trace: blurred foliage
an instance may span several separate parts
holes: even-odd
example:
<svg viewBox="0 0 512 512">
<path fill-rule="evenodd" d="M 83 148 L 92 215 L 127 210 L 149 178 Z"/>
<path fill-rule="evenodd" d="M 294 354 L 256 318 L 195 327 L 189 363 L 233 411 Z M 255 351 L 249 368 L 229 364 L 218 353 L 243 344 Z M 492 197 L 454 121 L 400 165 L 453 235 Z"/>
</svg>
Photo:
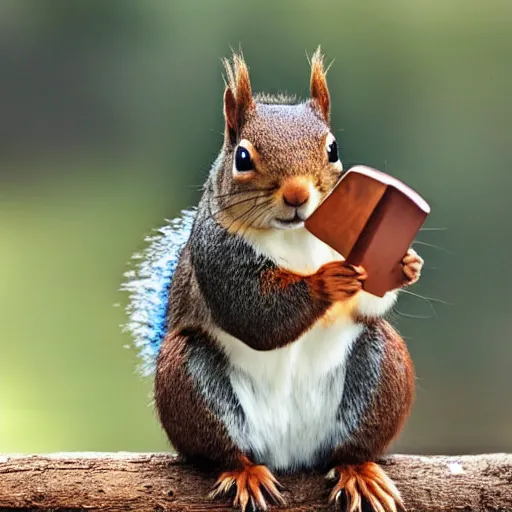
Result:
<svg viewBox="0 0 512 512">
<path fill-rule="evenodd" d="M 141 247 L 144 235 L 198 200 L 200 187 L 222 142 L 221 100 L 223 87 L 220 58 L 241 45 L 251 69 L 254 90 L 308 95 L 308 67 L 305 53 L 321 43 L 329 59 L 336 59 L 328 74 L 333 103 L 333 126 L 341 140 L 344 164 L 366 163 L 396 175 L 421 192 L 434 208 L 416 247 L 427 260 L 423 280 L 412 292 L 448 302 L 429 301 L 403 294 L 394 320 L 408 342 L 418 373 L 418 396 L 413 415 L 394 450 L 445 453 L 512 450 L 512 344 L 508 338 L 511 273 L 509 269 L 511 202 L 509 198 L 512 130 L 512 3 L 508 0 L 464 0 L 417 2 L 394 0 L 293 2 L 216 0 L 122 1 L 6 0 L 0 3 L 1 114 L 0 119 L 0 451 L 123 450 L 160 450 L 168 448 L 150 405 L 151 383 L 135 375 L 136 355 L 118 325 L 125 320 L 122 309 L 111 305 L 127 300 L 117 291 L 131 254 Z"/>
</svg>

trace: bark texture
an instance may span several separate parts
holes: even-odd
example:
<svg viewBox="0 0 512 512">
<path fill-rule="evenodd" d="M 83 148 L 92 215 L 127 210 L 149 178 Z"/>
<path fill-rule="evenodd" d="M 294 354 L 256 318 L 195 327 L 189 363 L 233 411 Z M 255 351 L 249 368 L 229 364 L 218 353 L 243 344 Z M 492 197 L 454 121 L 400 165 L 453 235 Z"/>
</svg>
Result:
<svg viewBox="0 0 512 512">
<path fill-rule="evenodd" d="M 201 473 L 172 456 L 164 454 L 108 453 L 64 454 L 20 456 L 0 456 L 0 510 L 117 511 L 155 512 L 172 511 L 195 512 L 218 512 L 231 510 L 227 500 L 211 502 L 206 497 L 217 475 Z M 444 456 L 429 457 L 425 456 L 395 455 L 382 460 L 382 464 L 401 492 L 409 512 L 471 511 L 512 510 L 512 455 L 504 454 L 450 457 Z M 300 512 L 329 510 L 326 504 L 329 487 L 323 475 L 303 473 L 279 478 L 285 489 L 286 507 L 271 507 L 275 510 Z"/>
</svg>

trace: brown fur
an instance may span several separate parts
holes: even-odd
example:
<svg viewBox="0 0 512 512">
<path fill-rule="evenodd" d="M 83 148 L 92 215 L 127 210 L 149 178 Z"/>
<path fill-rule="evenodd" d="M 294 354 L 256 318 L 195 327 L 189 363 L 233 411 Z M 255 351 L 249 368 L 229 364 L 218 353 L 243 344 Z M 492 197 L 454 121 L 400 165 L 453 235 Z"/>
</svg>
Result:
<svg viewBox="0 0 512 512">
<path fill-rule="evenodd" d="M 348 442 L 338 449 L 333 455 L 331 461 L 332 465 L 338 465 L 342 463 L 360 463 L 374 460 L 382 455 L 391 442 L 400 432 L 409 414 L 414 398 L 414 370 L 410 356 L 403 340 L 395 330 L 384 320 L 375 320 L 387 341 L 385 354 L 381 369 L 380 386 L 375 392 L 372 405 L 367 412 L 364 420 Z M 396 399 L 403 396 L 402 400 Z"/>
<path fill-rule="evenodd" d="M 389 440 L 383 439 L 382 444 L 376 448 L 377 453 L 384 452 L 392 440 L 396 438 L 401 431 L 409 414 L 415 398 L 415 378 L 414 367 L 409 352 L 403 339 L 391 325 L 385 321 L 381 320 L 383 330 L 388 341 L 386 353 L 383 364 L 383 372 L 378 392 L 381 396 L 382 402 L 382 408 L 377 415 L 381 425 L 385 426 L 384 432 L 388 434 Z M 398 422 L 394 425 L 388 420 L 393 417 L 398 418 Z M 402 402 L 395 398 L 403 395 L 404 389 L 406 392 Z M 388 418 L 387 422 L 384 417 Z"/>
<path fill-rule="evenodd" d="M 242 454 L 231 441 L 224 426 L 206 406 L 186 370 L 184 354 L 188 339 L 186 334 L 172 332 L 164 339 L 159 355 L 154 389 L 157 408 L 161 421 L 171 442 L 178 452 L 187 454 L 188 458 L 202 462 L 213 462 L 222 467 L 234 467 L 240 464 Z M 209 461 L 203 460 L 204 454 L 208 454 Z M 193 421 L 186 421 L 185 418 L 193 418 Z"/>
<path fill-rule="evenodd" d="M 282 290 L 303 280 L 307 282 L 313 295 L 331 305 L 325 312 L 320 320 L 324 326 L 331 325 L 343 317 L 353 317 L 364 322 L 364 319 L 358 319 L 356 313 L 358 298 L 357 293 L 361 288 L 366 275 L 359 267 L 348 266 L 341 262 L 331 262 L 321 267 L 315 274 L 306 276 L 290 272 L 284 269 L 276 269 L 262 273 L 262 293 L 267 294 L 277 289 Z"/>
<path fill-rule="evenodd" d="M 290 286 L 303 280 L 304 276 L 280 268 L 278 269 L 273 269 L 263 273 L 261 277 L 262 293 L 266 294 L 271 293 L 275 290 L 283 290 Z"/>
<path fill-rule="evenodd" d="M 330 100 L 324 72 L 322 54 L 318 49 L 311 60 L 311 98 L 299 104 L 291 98 L 283 96 L 273 97 L 257 94 L 253 96 L 248 69 L 241 55 L 234 54 L 232 62 L 224 61 L 227 78 L 224 99 L 225 135 L 223 150 L 217 164 L 219 169 L 212 178 L 212 212 L 223 227 L 232 232 L 242 233 L 249 229 L 265 229 L 273 217 L 286 206 L 283 200 L 283 189 L 290 178 L 294 177 L 313 183 L 323 199 L 332 188 L 339 177 L 339 170 L 328 161 L 325 143 L 330 130 L 329 123 Z M 243 173 L 233 173 L 233 153 L 239 143 L 248 149 L 254 163 L 254 169 Z M 304 196 L 303 190 L 299 187 L 292 195 Z M 287 215 L 277 215 L 283 219 Z"/>
<path fill-rule="evenodd" d="M 339 261 L 334 261 L 324 265 L 314 274 L 308 277 L 308 282 L 313 293 L 320 297 L 324 297 L 331 303 L 341 301 L 345 301 L 355 295 L 357 292 L 362 290 L 362 284 L 366 278 L 366 272 L 360 267 L 355 267 Z"/>
<path fill-rule="evenodd" d="M 233 54 L 233 65 L 225 58 L 224 64 L 228 80 L 224 97 L 224 111 L 226 120 L 228 137 L 232 140 L 242 125 L 246 115 L 255 105 L 252 95 L 248 69 L 246 64 L 241 55 Z"/>
<path fill-rule="evenodd" d="M 311 74 L 310 87 L 311 97 L 315 102 L 319 109 L 325 121 L 328 123 L 330 122 L 330 96 L 326 81 L 326 73 L 324 70 L 323 61 L 324 57 L 319 46 L 311 60 Z"/>
<path fill-rule="evenodd" d="M 366 272 L 360 267 L 356 267 L 347 264 L 342 261 L 335 261 L 323 265 L 316 273 L 309 275 L 302 275 L 285 270 L 281 268 L 268 271 L 262 274 L 262 289 L 264 293 L 269 293 L 275 289 L 282 290 L 293 284 L 297 283 L 303 280 L 308 284 L 312 295 L 329 303 L 344 302 L 362 289 L 362 284 L 366 277 Z"/>
</svg>

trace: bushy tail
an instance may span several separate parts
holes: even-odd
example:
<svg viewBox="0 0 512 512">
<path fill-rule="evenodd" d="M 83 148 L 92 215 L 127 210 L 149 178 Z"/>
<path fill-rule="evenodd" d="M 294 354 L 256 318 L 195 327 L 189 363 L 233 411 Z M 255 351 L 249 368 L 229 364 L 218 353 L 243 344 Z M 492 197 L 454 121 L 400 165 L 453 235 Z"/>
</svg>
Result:
<svg viewBox="0 0 512 512">
<path fill-rule="evenodd" d="M 126 309 L 129 319 L 123 329 L 131 333 L 142 362 L 140 369 L 145 376 L 153 373 L 157 356 L 169 322 L 168 313 L 168 304 L 170 285 L 182 250 L 189 238 L 196 213 L 196 209 L 182 211 L 181 216 L 168 222 L 165 226 L 157 230 L 157 234 L 146 238 L 148 245 L 141 253 L 136 253 L 131 258 L 136 261 L 133 269 L 125 273 L 127 280 L 120 289 L 129 293 L 129 301 Z"/>
</svg>

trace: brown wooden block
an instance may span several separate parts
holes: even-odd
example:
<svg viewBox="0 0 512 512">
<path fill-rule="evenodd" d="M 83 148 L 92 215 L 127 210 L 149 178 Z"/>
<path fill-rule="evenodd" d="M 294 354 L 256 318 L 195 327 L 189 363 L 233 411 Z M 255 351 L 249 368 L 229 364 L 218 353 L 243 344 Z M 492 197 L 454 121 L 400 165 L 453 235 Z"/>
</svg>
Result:
<svg viewBox="0 0 512 512">
<path fill-rule="evenodd" d="M 404 281 L 403 271 L 400 263 L 430 211 L 429 205 L 420 195 L 397 179 L 375 169 L 363 166 L 356 166 L 347 171 L 336 186 L 305 223 L 306 228 L 314 235 L 329 245 L 343 256 L 351 264 L 363 266 L 369 274 L 364 286 L 365 291 L 381 297 L 388 291 L 402 286 Z"/>
</svg>

